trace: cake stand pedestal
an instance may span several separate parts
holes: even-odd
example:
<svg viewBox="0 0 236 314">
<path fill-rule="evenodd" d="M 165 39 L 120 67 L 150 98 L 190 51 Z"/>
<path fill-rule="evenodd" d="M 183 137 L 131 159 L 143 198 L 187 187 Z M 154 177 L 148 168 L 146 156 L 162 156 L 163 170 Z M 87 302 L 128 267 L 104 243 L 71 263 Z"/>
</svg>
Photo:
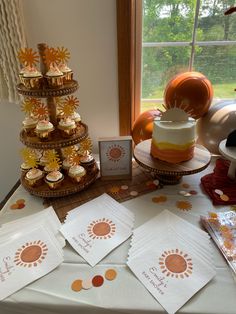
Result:
<svg viewBox="0 0 236 314">
<path fill-rule="evenodd" d="M 221 141 L 219 145 L 219 150 L 222 155 L 227 159 L 230 160 L 230 165 L 229 167 L 227 176 L 231 179 L 234 180 L 236 179 L 236 147 L 226 147 L 226 143 L 227 139 L 226 139 L 222 141 Z"/>
<path fill-rule="evenodd" d="M 175 164 L 168 163 L 154 158 L 150 155 L 151 145 L 151 139 L 141 142 L 135 146 L 134 151 L 134 157 L 137 163 L 143 167 L 154 173 L 159 181 L 164 184 L 176 184 L 180 182 L 181 178 L 185 175 L 189 175 L 200 172 L 206 168 L 209 164 L 211 160 L 211 155 L 209 151 L 204 147 L 200 145 L 195 145 L 194 155 L 191 160 Z"/>
</svg>

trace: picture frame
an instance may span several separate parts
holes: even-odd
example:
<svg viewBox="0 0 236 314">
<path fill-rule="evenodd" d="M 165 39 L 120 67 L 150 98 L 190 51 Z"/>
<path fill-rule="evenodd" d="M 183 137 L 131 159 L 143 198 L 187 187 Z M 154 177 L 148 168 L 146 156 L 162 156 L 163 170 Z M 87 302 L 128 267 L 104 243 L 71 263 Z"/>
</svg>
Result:
<svg viewBox="0 0 236 314">
<path fill-rule="evenodd" d="M 99 138 L 98 142 L 99 146 L 100 171 L 101 180 L 111 180 L 132 179 L 132 136 L 119 136 L 117 137 L 107 137 Z"/>
</svg>

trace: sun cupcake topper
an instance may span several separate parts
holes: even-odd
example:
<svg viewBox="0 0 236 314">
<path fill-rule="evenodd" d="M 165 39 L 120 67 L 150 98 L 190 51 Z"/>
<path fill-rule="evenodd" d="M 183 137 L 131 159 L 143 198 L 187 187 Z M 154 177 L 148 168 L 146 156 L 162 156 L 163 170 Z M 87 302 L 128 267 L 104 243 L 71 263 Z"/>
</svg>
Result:
<svg viewBox="0 0 236 314">
<path fill-rule="evenodd" d="M 50 65 L 54 66 L 58 64 L 59 64 L 60 61 L 57 49 L 51 47 L 47 47 L 44 52 L 43 60 L 45 64 L 49 67 L 50 67 Z"/>
<path fill-rule="evenodd" d="M 33 112 L 34 116 L 40 120 L 47 119 L 49 115 L 49 113 L 47 105 L 41 102 L 36 105 L 38 106 L 34 106 Z"/>
<path fill-rule="evenodd" d="M 57 47 L 57 52 L 58 58 L 60 63 L 64 64 L 67 63 L 70 58 L 70 53 L 67 48 L 63 47 Z"/>
<path fill-rule="evenodd" d="M 56 170 L 60 168 L 61 163 L 58 152 L 57 152 L 54 150 L 47 150 L 44 155 L 46 162 L 47 166 L 52 169 L 55 169 Z"/>
<path fill-rule="evenodd" d="M 79 151 L 81 155 L 83 155 L 90 154 L 92 151 L 92 141 L 88 136 L 87 138 L 80 142 L 80 147 Z"/>
<path fill-rule="evenodd" d="M 72 153 L 69 157 L 68 155 L 68 159 L 71 165 L 78 165 L 80 164 L 81 156 L 79 155 L 75 152 L 76 153 Z"/>
<path fill-rule="evenodd" d="M 63 147 L 62 152 L 65 158 L 67 158 L 71 155 L 75 155 L 76 154 L 76 150 L 75 146 L 70 146 L 65 148 L 64 149 Z"/>
<path fill-rule="evenodd" d="M 24 161 L 30 168 L 37 168 L 39 163 L 37 154 L 33 149 L 25 148 L 24 148 L 21 150 L 21 154 Z"/>
<path fill-rule="evenodd" d="M 27 99 L 26 97 L 22 103 L 21 108 L 21 110 L 24 112 L 28 115 L 31 115 L 33 113 L 34 109 L 38 107 L 39 105 L 40 107 L 41 101 L 39 99 L 35 98 L 27 97 Z"/>
<path fill-rule="evenodd" d="M 78 98 L 72 95 L 65 98 L 61 101 L 62 102 L 57 103 L 58 112 L 59 110 L 63 115 L 64 117 L 68 117 L 72 116 L 74 112 L 79 105 L 79 101 Z"/>
<path fill-rule="evenodd" d="M 39 57 L 38 53 L 31 48 L 23 48 L 25 49 L 20 49 L 20 51 L 18 53 L 18 57 L 21 64 L 25 66 L 28 66 L 32 67 L 36 65 L 39 61 Z"/>
</svg>

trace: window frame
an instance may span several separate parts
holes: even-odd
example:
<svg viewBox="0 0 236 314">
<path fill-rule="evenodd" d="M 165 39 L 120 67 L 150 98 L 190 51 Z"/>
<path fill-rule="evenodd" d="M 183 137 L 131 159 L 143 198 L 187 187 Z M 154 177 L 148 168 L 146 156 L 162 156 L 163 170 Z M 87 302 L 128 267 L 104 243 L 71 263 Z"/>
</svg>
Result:
<svg viewBox="0 0 236 314">
<path fill-rule="evenodd" d="M 117 40 L 118 62 L 118 72 L 119 106 L 119 132 L 121 136 L 126 135 L 130 135 L 132 131 L 132 125 L 140 113 L 141 93 L 141 68 L 142 36 L 142 0 L 116 0 L 117 26 Z"/>
</svg>

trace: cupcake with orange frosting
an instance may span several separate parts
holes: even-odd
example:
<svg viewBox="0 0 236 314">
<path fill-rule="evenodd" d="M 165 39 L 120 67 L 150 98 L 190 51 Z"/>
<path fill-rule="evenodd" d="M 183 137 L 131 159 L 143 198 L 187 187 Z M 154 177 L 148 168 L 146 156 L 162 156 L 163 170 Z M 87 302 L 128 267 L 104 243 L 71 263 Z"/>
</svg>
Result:
<svg viewBox="0 0 236 314">
<path fill-rule="evenodd" d="M 58 170 L 50 172 L 46 175 L 45 180 L 46 184 L 48 185 L 50 189 L 54 190 L 60 187 L 64 179 L 64 175 L 59 171 Z"/>
<path fill-rule="evenodd" d="M 55 88 L 53 87 L 59 87 L 63 85 L 64 80 L 64 76 L 63 72 L 61 72 L 57 66 L 50 65 L 50 67 L 48 71 L 46 73 L 45 77 L 48 83 L 49 87 Z"/>
<path fill-rule="evenodd" d="M 33 187 L 37 187 L 43 184 L 43 179 L 44 175 L 42 170 L 35 168 L 33 168 L 27 172 L 25 176 L 25 180 L 27 181 L 28 185 L 32 186 Z"/>
<path fill-rule="evenodd" d="M 51 133 L 54 129 L 54 127 L 52 123 L 50 121 L 46 120 L 41 120 L 37 123 L 35 131 L 37 135 L 40 139 L 45 140 L 49 139 L 49 137 Z"/>
</svg>

